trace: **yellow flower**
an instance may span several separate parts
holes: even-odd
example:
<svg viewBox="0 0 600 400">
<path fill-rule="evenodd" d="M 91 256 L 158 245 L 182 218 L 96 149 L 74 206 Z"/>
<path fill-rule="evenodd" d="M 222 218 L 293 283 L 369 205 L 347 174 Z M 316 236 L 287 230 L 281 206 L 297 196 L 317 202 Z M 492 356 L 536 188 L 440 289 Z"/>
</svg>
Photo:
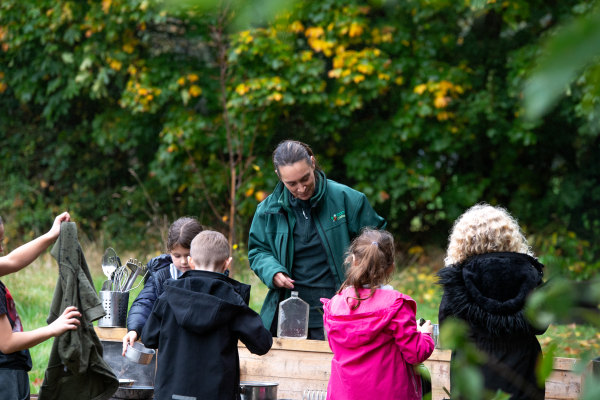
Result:
<svg viewBox="0 0 600 400">
<path fill-rule="evenodd" d="M 305 62 L 310 60 L 312 59 L 312 55 L 313 53 L 309 51 L 303 51 L 301 54 L 301 61 Z"/>
<path fill-rule="evenodd" d="M 105 14 L 108 14 L 109 10 L 111 6 L 112 0 L 102 0 L 102 9 Z"/>
<path fill-rule="evenodd" d="M 249 91 L 249 87 L 243 83 L 242 83 L 238 85 L 235 90 L 241 97 Z"/>
<path fill-rule="evenodd" d="M 368 75 L 372 73 L 374 69 L 372 65 L 370 64 L 359 64 L 357 68 L 357 70 L 363 74 L 364 74 Z"/>
<path fill-rule="evenodd" d="M 116 71 L 120 71 L 121 67 L 122 67 L 122 63 L 120 61 L 112 59 L 110 62 L 110 68 Z"/>
<path fill-rule="evenodd" d="M 257 191 L 254 196 L 256 200 L 260 202 L 264 200 L 267 196 L 267 194 L 263 191 Z"/>
<path fill-rule="evenodd" d="M 353 76 L 353 81 L 358 84 L 359 83 L 365 80 L 365 76 L 360 74 Z"/>
<path fill-rule="evenodd" d="M 242 40 L 242 42 L 247 43 L 249 43 L 253 41 L 253 37 L 248 29 L 247 31 L 243 31 L 239 34 Z"/>
<path fill-rule="evenodd" d="M 299 21 L 294 21 L 290 26 L 291 31 L 295 32 L 296 33 L 302 32 L 304 29 L 304 28 L 303 24 Z"/>
<path fill-rule="evenodd" d="M 426 90 L 427 86 L 426 84 L 420 84 L 416 86 L 413 91 L 414 91 L 414 93 L 421 95 Z"/>
<path fill-rule="evenodd" d="M 0 93 L 2 93 L 6 91 L 7 87 L 7 86 L 4 82 L 0 82 Z"/>
<path fill-rule="evenodd" d="M 269 100 L 270 99 L 274 100 L 278 102 L 279 101 L 283 98 L 282 94 L 278 92 L 275 92 L 269 96 Z"/>
<path fill-rule="evenodd" d="M 444 93 L 453 88 L 454 85 L 450 82 L 446 80 L 443 80 L 439 82 L 439 89 Z"/>
<path fill-rule="evenodd" d="M 197 75 L 195 74 L 188 74 L 187 78 L 191 83 L 195 82 L 199 79 Z"/>
<path fill-rule="evenodd" d="M 437 96 L 434 100 L 434 106 L 437 108 L 442 108 L 446 107 L 449 103 L 449 98 L 444 96 Z"/>
<path fill-rule="evenodd" d="M 363 27 L 357 23 L 353 21 L 350 26 L 348 35 L 351 37 L 356 37 L 362 35 L 363 31 Z"/>
<path fill-rule="evenodd" d="M 344 58 L 342 57 L 337 56 L 333 58 L 333 68 L 335 69 L 340 68 L 344 66 Z"/>
<path fill-rule="evenodd" d="M 398 77 L 394 80 L 395 84 L 400 85 L 402 85 L 404 81 L 404 78 L 401 76 Z M 421 94 L 420 92 L 419 94 Z"/>
<path fill-rule="evenodd" d="M 339 78 L 342 70 L 339 68 L 335 68 L 337 69 L 333 69 L 328 72 L 328 77 L 331 78 Z"/>
<path fill-rule="evenodd" d="M 192 97 L 197 97 L 202 93 L 202 89 L 198 86 L 197 85 L 193 85 L 189 88 L 189 92 Z"/>
<path fill-rule="evenodd" d="M 246 197 L 250 197 L 251 196 L 254 194 L 254 189 L 255 188 L 251 187 L 247 190 L 246 189 L 245 195 Z"/>
<path fill-rule="evenodd" d="M 134 47 L 130 44 L 127 43 L 122 46 L 122 50 L 127 53 L 130 54 L 132 54 L 134 50 Z"/>
<path fill-rule="evenodd" d="M 306 29 L 305 34 L 307 37 L 312 38 L 317 38 L 323 35 L 324 33 L 324 31 L 322 27 L 310 27 Z"/>
<path fill-rule="evenodd" d="M 180 77 L 177 81 L 177 82 L 179 86 L 183 86 L 184 85 L 186 81 L 185 77 Z"/>
<path fill-rule="evenodd" d="M 379 79 L 382 80 L 388 81 L 390 78 L 391 77 L 387 74 L 383 73 L 379 73 L 378 76 Z"/>
</svg>

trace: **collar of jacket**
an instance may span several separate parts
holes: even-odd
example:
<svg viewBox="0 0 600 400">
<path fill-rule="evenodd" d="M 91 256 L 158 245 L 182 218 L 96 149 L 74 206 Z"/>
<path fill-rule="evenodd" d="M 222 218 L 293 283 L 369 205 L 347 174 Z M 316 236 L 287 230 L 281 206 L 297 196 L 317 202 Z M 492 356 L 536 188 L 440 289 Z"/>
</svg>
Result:
<svg viewBox="0 0 600 400">
<path fill-rule="evenodd" d="M 278 211 L 282 209 L 286 210 L 288 213 L 290 210 L 290 198 L 291 194 L 289 191 L 281 181 L 279 181 L 272 194 L 273 198 L 278 199 L 271 204 L 278 210 L 269 210 L 272 211 Z M 327 192 L 327 179 L 325 173 L 320 170 L 315 170 L 315 193 L 310 199 L 311 207 L 315 207 L 325 196 Z"/>
</svg>

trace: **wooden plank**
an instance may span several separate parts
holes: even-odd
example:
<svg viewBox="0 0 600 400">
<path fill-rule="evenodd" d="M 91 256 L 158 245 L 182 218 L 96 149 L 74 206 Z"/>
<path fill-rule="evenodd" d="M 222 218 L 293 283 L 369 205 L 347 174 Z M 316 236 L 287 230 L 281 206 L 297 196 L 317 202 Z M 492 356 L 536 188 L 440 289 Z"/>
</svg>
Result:
<svg viewBox="0 0 600 400">
<path fill-rule="evenodd" d="M 118 341 L 122 342 L 123 337 L 127 334 L 126 328 L 106 328 L 102 327 L 94 326 L 95 331 L 98 337 L 103 340 L 114 341 Z"/>
</svg>

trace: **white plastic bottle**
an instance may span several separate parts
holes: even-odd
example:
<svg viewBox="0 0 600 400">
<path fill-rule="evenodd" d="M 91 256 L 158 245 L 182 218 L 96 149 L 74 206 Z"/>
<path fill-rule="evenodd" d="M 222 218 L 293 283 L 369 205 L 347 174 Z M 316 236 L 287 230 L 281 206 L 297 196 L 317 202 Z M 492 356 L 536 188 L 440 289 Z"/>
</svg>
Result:
<svg viewBox="0 0 600 400">
<path fill-rule="evenodd" d="M 298 297 L 298 292 L 292 290 L 291 297 L 281 302 L 279 306 L 277 336 L 281 338 L 305 339 L 307 338 L 308 328 L 309 306 L 305 301 Z"/>
</svg>

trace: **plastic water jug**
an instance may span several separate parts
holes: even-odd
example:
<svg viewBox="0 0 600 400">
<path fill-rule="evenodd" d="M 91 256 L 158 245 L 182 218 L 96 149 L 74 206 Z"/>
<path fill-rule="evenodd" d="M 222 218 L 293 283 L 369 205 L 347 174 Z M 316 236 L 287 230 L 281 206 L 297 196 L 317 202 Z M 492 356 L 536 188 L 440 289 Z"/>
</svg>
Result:
<svg viewBox="0 0 600 400">
<path fill-rule="evenodd" d="M 279 305 L 277 336 L 282 338 L 305 339 L 307 338 L 308 327 L 309 305 L 305 301 L 298 297 L 298 292 L 292 290 L 291 297 L 283 301 Z"/>
</svg>

